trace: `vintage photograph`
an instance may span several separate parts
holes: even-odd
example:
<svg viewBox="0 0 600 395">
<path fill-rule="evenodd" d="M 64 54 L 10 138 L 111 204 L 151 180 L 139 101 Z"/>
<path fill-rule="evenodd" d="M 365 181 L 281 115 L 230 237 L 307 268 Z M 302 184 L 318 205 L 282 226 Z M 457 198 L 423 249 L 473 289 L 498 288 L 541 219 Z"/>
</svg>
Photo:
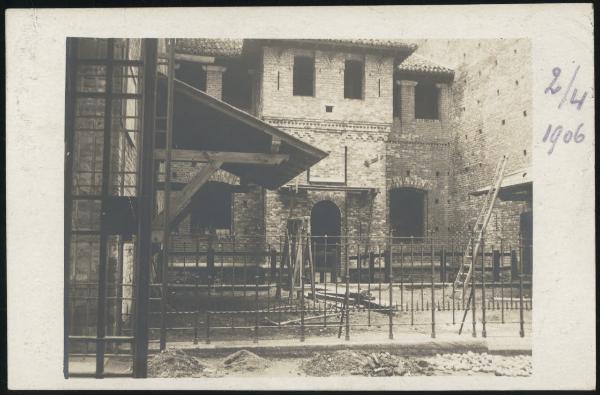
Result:
<svg viewBox="0 0 600 395">
<path fill-rule="evenodd" d="M 533 254 L 532 97 L 532 47 L 530 38 L 434 39 L 130 38 L 68 37 L 66 43 L 64 214 L 64 377 L 69 379 L 123 377 L 150 378 L 286 377 L 491 376 L 526 377 L 532 375 Z"/>
</svg>

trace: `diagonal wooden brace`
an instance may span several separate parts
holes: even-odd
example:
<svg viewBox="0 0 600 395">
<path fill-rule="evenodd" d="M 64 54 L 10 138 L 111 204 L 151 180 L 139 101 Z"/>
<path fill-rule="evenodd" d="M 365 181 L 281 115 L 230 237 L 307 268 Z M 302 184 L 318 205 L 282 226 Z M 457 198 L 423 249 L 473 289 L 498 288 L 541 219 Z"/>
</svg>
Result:
<svg viewBox="0 0 600 395">
<path fill-rule="evenodd" d="M 184 188 L 179 196 L 172 199 L 171 208 L 168 223 L 169 228 L 173 227 L 182 219 L 194 196 L 206 182 L 210 179 L 211 175 L 221 167 L 224 162 L 218 161 L 212 161 L 207 163 L 190 181 Z M 153 242 L 159 242 L 162 240 L 162 233 L 165 222 L 164 211 L 156 216 L 153 222 Z"/>
</svg>

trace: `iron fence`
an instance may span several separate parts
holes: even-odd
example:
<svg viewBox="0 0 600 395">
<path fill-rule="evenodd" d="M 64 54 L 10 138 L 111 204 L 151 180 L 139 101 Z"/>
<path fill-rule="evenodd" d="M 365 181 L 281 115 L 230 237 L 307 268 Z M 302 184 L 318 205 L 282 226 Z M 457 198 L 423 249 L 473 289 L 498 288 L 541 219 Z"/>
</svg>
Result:
<svg viewBox="0 0 600 395">
<path fill-rule="evenodd" d="M 347 340 L 352 332 L 362 336 L 385 332 L 389 338 L 408 331 L 428 334 L 434 338 L 438 332 L 457 332 L 462 321 L 481 326 L 481 336 L 488 336 L 491 326 L 499 329 L 511 325 L 517 327 L 520 336 L 524 336 L 532 307 L 531 257 L 524 257 L 524 253 L 531 253 L 531 245 L 522 240 L 515 244 L 483 245 L 477 257 L 471 257 L 459 248 L 467 244 L 465 237 L 434 238 L 358 237 L 310 238 L 310 243 L 295 246 L 301 249 L 301 284 L 292 284 L 294 244 L 284 237 L 258 238 L 208 238 L 187 235 L 179 238 L 173 236 L 165 278 L 161 278 L 161 261 L 155 262 L 150 309 L 150 342 L 159 343 L 161 337 L 170 341 L 206 342 L 249 339 L 286 338 L 303 340 L 308 336 L 344 335 Z M 466 291 L 453 284 L 459 268 L 468 259 L 473 265 L 473 277 Z M 161 295 L 161 289 L 167 289 L 166 298 Z M 467 321 L 467 311 L 473 315 Z"/>
</svg>

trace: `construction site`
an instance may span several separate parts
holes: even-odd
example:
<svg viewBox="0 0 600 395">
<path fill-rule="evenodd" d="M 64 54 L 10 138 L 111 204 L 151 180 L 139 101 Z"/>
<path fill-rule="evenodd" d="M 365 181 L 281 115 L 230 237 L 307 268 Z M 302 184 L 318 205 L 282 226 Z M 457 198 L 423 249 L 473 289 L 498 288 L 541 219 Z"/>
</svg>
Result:
<svg viewBox="0 0 600 395">
<path fill-rule="evenodd" d="M 69 377 L 221 377 L 227 375 L 387 376 L 456 374 L 530 376 L 533 253 L 531 149 L 530 44 L 528 40 L 227 39 L 119 39 L 71 38 L 67 39 L 65 161 L 64 376 Z"/>
</svg>

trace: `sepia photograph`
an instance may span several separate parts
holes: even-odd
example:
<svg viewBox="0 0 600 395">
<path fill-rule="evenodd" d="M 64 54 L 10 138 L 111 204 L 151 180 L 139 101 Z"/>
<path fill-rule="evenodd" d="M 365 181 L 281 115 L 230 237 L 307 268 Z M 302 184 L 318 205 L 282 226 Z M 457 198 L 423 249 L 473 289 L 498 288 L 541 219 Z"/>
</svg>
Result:
<svg viewBox="0 0 600 395">
<path fill-rule="evenodd" d="M 65 377 L 106 377 L 339 376 L 468 375 L 525 376 L 532 374 L 531 345 L 533 227 L 531 159 L 531 55 L 529 39 L 434 40 L 318 39 L 133 39 L 72 37 L 67 40 L 65 211 Z"/>
<path fill-rule="evenodd" d="M 7 9 L 6 14 L 6 245 L 7 387 L 13 390 L 229 390 L 344 391 L 587 390 L 596 388 L 595 125 L 594 13 L 591 4 L 540 4 L 347 6 L 242 6 Z"/>
</svg>

